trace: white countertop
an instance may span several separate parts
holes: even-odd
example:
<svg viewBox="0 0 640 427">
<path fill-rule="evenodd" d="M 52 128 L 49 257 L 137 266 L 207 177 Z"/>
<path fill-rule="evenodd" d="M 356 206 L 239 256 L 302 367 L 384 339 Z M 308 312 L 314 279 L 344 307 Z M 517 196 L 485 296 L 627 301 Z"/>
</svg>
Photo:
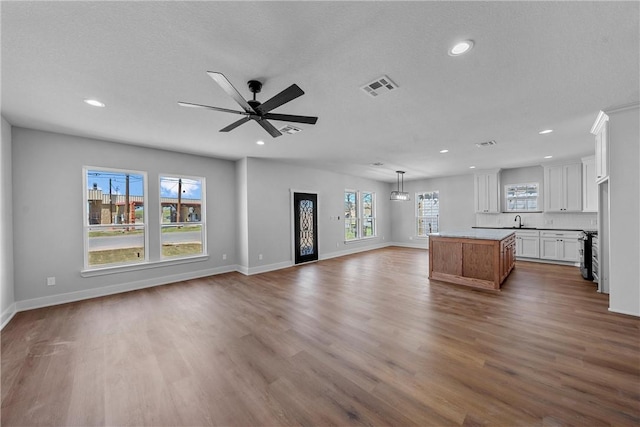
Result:
<svg viewBox="0 0 640 427">
<path fill-rule="evenodd" d="M 445 231 L 430 234 L 430 236 L 461 238 L 473 239 L 496 240 L 502 240 L 516 232 L 512 229 L 467 229 L 469 230 L 449 231 Z"/>
</svg>

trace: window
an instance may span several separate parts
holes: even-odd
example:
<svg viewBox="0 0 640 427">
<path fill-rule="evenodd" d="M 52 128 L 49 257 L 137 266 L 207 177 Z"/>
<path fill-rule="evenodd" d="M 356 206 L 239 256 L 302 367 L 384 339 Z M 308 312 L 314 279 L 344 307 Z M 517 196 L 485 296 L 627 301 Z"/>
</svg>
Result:
<svg viewBox="0 0 640 427">
<path fill-rule="evenodd" d="M 345 190 L 344 207 L 345 205 L 345 240 L 347 241 L 376 236 L 376 228 L 375 193 L 367 191 Z"/>
<path fill-rule="evenodd" d="M 204 203 L 204 178 L 198 177 L 170 176 L 160 176 L 161 246 L 162 244 L 161 254 L 162 258 L 176 258 L 200 255 L 205 252 L 205 240 Z"/>
<path fill-rule="evenodd" d="M 416 213 L 417 235 L 425 237 L 430 233 L 435 233 L 439 231 L 439 191 L 433 191 L 429 192 L 416 193 Z"/>
<path fill-rule="evenodd" d="M 148 237 L 146 231 L 146 173 L 142 172 L 83 167 L 85 221 L 84 228 L 85 254 L 84 269 L 94 269 L 108 266 L 141 263 L 148 260 L 147 245 Z"/>
<path fill-rule="evenodd" d="M 528 184 L 515 184 L 505 185 L 505 201 L 506 211 L 511 212 L 539 211 L 538 198 L 539 193 L 538 188 L 538 183 L 530 183 Z"/>
</svg>

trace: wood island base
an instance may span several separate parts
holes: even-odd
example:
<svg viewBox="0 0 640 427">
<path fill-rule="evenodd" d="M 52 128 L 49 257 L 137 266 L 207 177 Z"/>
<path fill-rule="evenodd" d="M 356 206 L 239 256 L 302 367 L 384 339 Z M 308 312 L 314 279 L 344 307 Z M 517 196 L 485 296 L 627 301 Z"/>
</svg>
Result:
<svg viewBox="0 0 640 427">
<path fill-rule="evenodd" d="M 429 279 L 442 281 L 479 288 L 493 290 L 498 290 L 515 265 L 515 234 L 511 232 L 505 236 L 503 232 L 492 237 L 482 233 L 481 238 L 450 236 L 443 235 L 429 235 Z"/>
</svg>

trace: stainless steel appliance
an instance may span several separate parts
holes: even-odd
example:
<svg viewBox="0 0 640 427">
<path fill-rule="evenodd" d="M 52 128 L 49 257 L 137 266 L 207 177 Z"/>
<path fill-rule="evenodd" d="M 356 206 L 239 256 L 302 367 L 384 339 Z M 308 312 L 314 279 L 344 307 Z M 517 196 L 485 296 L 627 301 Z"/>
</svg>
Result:
<svg viewBox="0 0 640 427">
<path fill-rule="evenodd" d="M 593 269 L 594 264 L 593 251 L 593 242 L 594 236 L 597 242 L 597 231 L 583 231 L 580 238 L 580 247 L 579 251 L 580 259 L 580 268 L 583 278 L 587 280 L 594 280 Z M 597 258 L 595 264 L 597 268 Z"/>
<path fill-rule="evenodd" d="M 599 258 L 598 237 L 597 233 L 592 236 L 592 276 L 594 282 L 599 283 Z M 599 285 L 598 292 L 602 291 L 601 290 Z"/>
</svg>

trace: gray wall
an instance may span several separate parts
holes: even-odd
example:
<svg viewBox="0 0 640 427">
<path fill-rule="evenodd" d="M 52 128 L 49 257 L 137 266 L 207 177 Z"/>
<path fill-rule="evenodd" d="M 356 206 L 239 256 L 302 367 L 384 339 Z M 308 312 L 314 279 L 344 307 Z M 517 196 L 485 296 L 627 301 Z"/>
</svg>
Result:
<svg viewBox="0 0 640 427">
<path fill-rule="evenodd" d="M 416 224 L 415 217 L 416 213 L 415 196 L 416 192 L 439 191 L 440 215 L 440 230 L 446 230 L 467 229 L 475 225 L 474 200 L 474 179 L 472 174 L 462 175 L 404 182 L 404 188 L 411 196 L 411 202 L 395 201 L 391 203 L 390 215 L 393 228 L 392 241 L 400 245 L 427 247 L 427 239 L 416 239 Z"/>
<path fill-rule="evenodd" d="M 248 266 L 251 273 L 271 266 L 282 266 L 292 263 L 292 212 L 291 191 L 318 193 L 318 231 L 319 255 L 321 259 L 386 244 L 390 235 L 390 224 L 388 214 L 388 184 L 372 180 L 291 165 L 266 159 L 249 158 L 247 163 L 248 179 L 248 233 L 249 239 Z M 378 220 L 378 237 L 354 243 L 344 244 L 344 189 L 364 190 L 376 192 Z M 263 254 L 263 260 L 259 259 L 259 254 Z"/>
<path fill-rule="evenodd" d="M 609 156 L 610 224 L 610 273 L 609 277 L 610 309 L 613 311 L 640 316 L 640 150 L 640 129 L 639 108 L 630 109 L 614 113 L 609 113 Z"/>
<path fill-rule="evenodd" d="M 236 185 L 234 162 L 114 143 L 13 127 L 13 204 L 15 301 L 32 300 L 26 307 L 55 303 L 57 294 L 83 297 L 101 294 L 104 289 L 120 290 L 147 284 L 165 283 L 179 278 L 205 276 L 225 268 L 235 270 L 236 238 Z M 83 203 L 82 166 L 90 166 L 148 171 L 148 230 L 160 230 L 159 215 L 154 215 L 152 208 L 159 205 L 159 174 L 164 173 L 203 176 L 206 180 L 206 214 L 209 260 L 92 277 L 82 277 L 80 273 L 83 268 Z M 149 251 L 151 261 L 159 259 L 160 249 L 158 233 L 150 232 Z M 56 276 L 56 286 L 46 286 L 47 276 Z M 227 260 L 222 261 L 222 253 L 227 253 Z"/>
<path fill-rule="evenodd" d="M 14 293 L 13 241 L 12 196 L 12 143 L 11 126 L 2 116 L 1 122 L 0 157 L 0 312 L 1 314 L 0 325 L 2 325 L 13 315 Z"/>
</svg>

